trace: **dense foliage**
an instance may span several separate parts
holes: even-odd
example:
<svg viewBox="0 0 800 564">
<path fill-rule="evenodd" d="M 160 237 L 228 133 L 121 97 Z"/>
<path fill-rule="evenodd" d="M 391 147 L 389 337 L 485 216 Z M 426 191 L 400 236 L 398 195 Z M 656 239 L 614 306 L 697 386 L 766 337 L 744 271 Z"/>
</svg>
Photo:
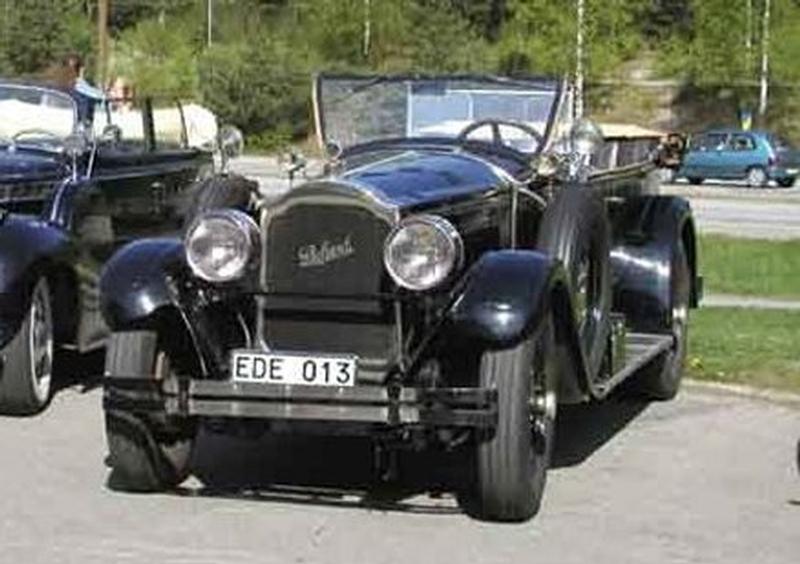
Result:
<svg viewBox="0 0 800 564">
<path fill-rule="evenodd" d="M 317 70 L 382 71 L 454 71 L 479 70 L 508 73 L 562 73 L 575 69 L 576 0 L 213 0 L 212 44 L 207 44 L 206 0 L 111 0 L 112 76 L 127 76 L 141 93 L 199 99 L 266 146 L 305 133 L 308 125 L 308 87 L 310 75 Z M 588 81 L 665 78 L 678 80 L 691 95 L 704 96 L 711 107 L 723 96 L 752 107 L 757 92 L 764 0 L 586 0 L 586 68 Z M 92 69 L 97 2 L 93 0 L 0 0 L 0 73 L 14 75 L 46 72 L 64 53 L 82 52 Z M 800 6 L 797 0 L 771 0 L 772 11 L 770 51 L 772 83 L 800 82 Z M 794 88 L 783 88 L 773 100 L 774 114 L 794 111 Z"/>
</svg>

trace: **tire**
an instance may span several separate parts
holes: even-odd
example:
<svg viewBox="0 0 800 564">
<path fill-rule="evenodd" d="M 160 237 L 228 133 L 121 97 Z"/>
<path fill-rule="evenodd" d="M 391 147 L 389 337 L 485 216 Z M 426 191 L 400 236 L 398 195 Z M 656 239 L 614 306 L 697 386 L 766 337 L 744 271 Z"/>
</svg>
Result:
<svg viewBox="0 0 800 564">
<path fill-rule="evenodd" d="M 611 289 L 611 275 L 609 258 L 610 248 L 610 228 L 602 200 L 588 188 L 568 187 L 558 194 L 555 201 L 547 208 L 540 227 L 536 245 L 539 250 L 560 260 L 565 267 L 574 299 L 576 325 L 579 329 L 581 344 L 591 378 L 595 377 L 599 372 L 606 348 L 612 298 Z"/>
<path fill-rule="evenodd" d="M 54 329 L 52 296 L 47 279 L 41 276 L 36 282 L 31 293 L 30 304 L 19 331 L 0 353 L 0 359 L 4 359 L 0 368 L 0 413 L 18 415 L 31 415 L 42 411 L 48 404 L 52 396 L 53 388 Z"/>
<path fill-rule="evenodd" d="M 651 400 L 668 400 L 674 398 L 679 389 L 683 374 L 687 349 L 688 327 L 688 315 L 691 291 L 691 274 L 686 253 L 681 243 L 673 256 L 672 263 L 671 296 L 672 308 L 669 332 L 674 338 L 673 347 L 642 368 L 632 379 L 628 388 L 634 395 Z"/>
<path fill-rule="evenodd" d="M 519 522 L 532 518 L 540 508 L 554 440 L 555 428 L 557 377 L 554 352 L 554 335 L 552 321 L 549 321 L 535 340 L 530 339 L 511 349 L 485 352 L 480 360 L 479 383 L 481 387 L 498 390 L 498 421 L 493 436 L 477 445 L 474 491 L 469 497 L 468 511 L 477 518 L 490 521 Z"/>
<path fill-rule="evenodd" d="M 795 183 L 795 177 L 790 177 L 786 178 L 782 178 L 778 180 L 777 181 L 777 182 L 780 187 L 787 188 L 791 188 Z"/>
<path fill-rule="evenodd" d="M 213 176 L 198 182 L 189 190 L 189 198 L 183 212 L 185 229 L 199 214 L 209 210 L 224 208 L 233 208 L 244 210 L 249 207 L 252 195 L 258 191 L 258 184 L 239 175 L 228 174 Z"/>
<path fill-rule="evenodd" d="M 189 475 L 189 463 L 196 434 L 196 425 L 194 420 L 172 418 L 159 414 L 142 414 L 114 409 L 105 412 L 105 423 L 108 452 L 107 464 L 111 469 L 108 484 L 112 490 L 131 492 L 157 492 L 175 488 Z M 144 369 L 162 379 L 171 372 L 169 358 L 162 348 L 153 346 L 155 336 L 148 332 L 126 332 L 112 335 L 107 353 L 106 378 L 115 374 L 141 374 Z"/>
<path fill-rule="evenodd" d="M 700 177 L 687 177 L 687 180 L 690 184 L 695 185 L 699 185 L 703 183 L 704 179 Z"/>
<path fill-rule="evenodd" d="M 746 173 L 746 182 L 749 188 L 759 188 L 766 187 L 768 183 L 768 177 L 766 171 L 761 167 L 750 167 Z"/>
</svg>

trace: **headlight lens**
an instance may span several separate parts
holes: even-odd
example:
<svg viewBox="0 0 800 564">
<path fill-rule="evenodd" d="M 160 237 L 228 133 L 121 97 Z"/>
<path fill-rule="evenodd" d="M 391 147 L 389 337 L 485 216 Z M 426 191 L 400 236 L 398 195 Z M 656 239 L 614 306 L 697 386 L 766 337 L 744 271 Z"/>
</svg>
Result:
<svg viewBox="0 0 800 564">
<path fill-rule="evenodd" d="M 195 219 L 187 231 L 184 242 L 187 262 L 196 276 L 211 282 L 225 282 L 237 279 L 243 275 L 259 247 L 259 228 L 250 216 L 237 210 L 226 209 L 207 212 Z"/>
<path fill-rule="evenodd" d="M 428 290 L 438 285 L 447 278 L 452 271 L 458 267 L 463 259 L 463 242 L 458 232 L 448 220 L 437 216 L 416 216 L 403 221 L 392 231 L 386 241 L 384 249 L 384 263 L 392 279 L 400 286 L 413 290 Z"/>
</svg>

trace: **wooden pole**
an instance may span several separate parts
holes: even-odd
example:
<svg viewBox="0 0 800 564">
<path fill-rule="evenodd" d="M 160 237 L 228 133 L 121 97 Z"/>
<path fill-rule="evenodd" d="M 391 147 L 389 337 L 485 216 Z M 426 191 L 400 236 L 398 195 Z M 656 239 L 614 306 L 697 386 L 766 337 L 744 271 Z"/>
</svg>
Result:
<svg viewBox="0 0 800 564">
<path fill-rule="evenodd" d="M 110 0 L 98 0 L 97 30 L 98 36 L 98 61 L 97 86 L 104 90 L 108 76 L 109 42 L 108 26 L 110 7 Z"/>
</svg>

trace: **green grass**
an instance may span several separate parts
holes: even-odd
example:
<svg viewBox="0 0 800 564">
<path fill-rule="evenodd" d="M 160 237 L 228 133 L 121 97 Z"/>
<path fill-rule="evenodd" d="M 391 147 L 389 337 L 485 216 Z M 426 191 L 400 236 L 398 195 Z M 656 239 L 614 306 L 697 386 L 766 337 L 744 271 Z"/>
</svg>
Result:
<svg viewBox="0 0 800 564">
<path fill-rule="evenodd" d="M 699 242 L 699 270 L 705 278 L 705 292 L 710 293 L 720 293 L 791 299 L 800 299 L 800 240 L 782 241 L 752 240 L 734 238 L 722 236 L 702 236 Z"/>
<path fill-rule="evenodd" d="M 687 374 L 699 379 L 745 384 L 757 387 L 770 388 L 800 392 L 800 312 L 768 310 L 710 308 L 693 311 L 691 319 Z"/>
</svg>

